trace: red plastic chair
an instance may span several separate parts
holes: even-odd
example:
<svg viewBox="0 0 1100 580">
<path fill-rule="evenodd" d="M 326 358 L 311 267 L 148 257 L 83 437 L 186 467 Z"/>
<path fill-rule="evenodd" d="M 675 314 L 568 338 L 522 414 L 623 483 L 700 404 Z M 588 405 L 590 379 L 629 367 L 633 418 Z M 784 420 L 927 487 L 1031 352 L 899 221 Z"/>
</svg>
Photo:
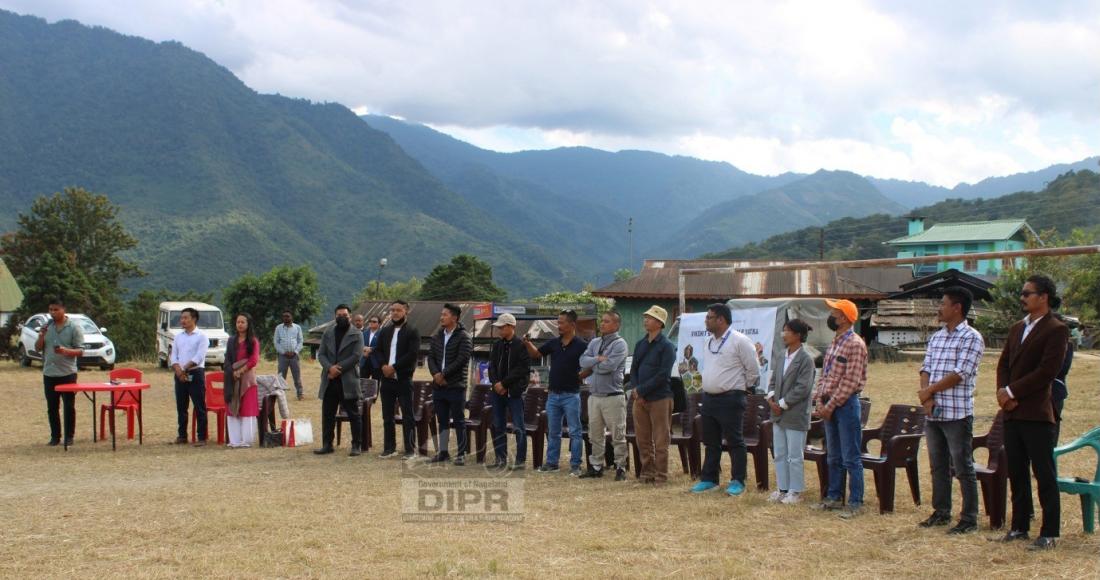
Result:
<svg viewBox="0 0 1100 580">
<path fill-rule="evenodd" d="M 102 404 L 100 410 L 100 439 L 106 439 L 106 416 L 108 412 L 113 413 L 117 411 L 124 411 L 127 416 L 127 439 L 133 440 L 134 436 L 134 424 L 135 416 L 139 406 L 134 391 L 122 391 L 112 393 L 112 402 Z M 128 368 L 113 369 L 109 374 L 109 380 L 121 382 L 139 383 L 143 381 L 143 373 L 136 369 Z"/>
<path fill-rule="evenodd" d="M 214 384 L 224 385 L 224 371 L 216 371 L 205 374 L 205 400 L 207 413 L 215 413 L 217 426 L 217 444 L 224 444 L 228 436 L 227 431 L 227 407 L 224 400 L 224 387 L 215 387 Z M 197 414 L 192 411 L 191 434 L 191 442 L 196 441 Z"/>
</svg>

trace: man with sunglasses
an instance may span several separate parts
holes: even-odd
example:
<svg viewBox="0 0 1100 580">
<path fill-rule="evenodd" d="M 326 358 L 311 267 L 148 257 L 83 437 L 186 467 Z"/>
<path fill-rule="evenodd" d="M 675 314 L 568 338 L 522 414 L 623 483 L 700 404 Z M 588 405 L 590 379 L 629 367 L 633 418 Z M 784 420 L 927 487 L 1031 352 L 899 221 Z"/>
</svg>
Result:
<svg viewBox="0 0 1100 580">
<path fill-rule="evenodd" d="M 548 441 L 545 461 L 538 471 L 544 473 L 559 471 L 558 464 L 561 446 L 563 414 L 569 429 L 571 476 L 578 477 L 582 474 L 580 467 L 583 456 L 583 438 L 581 422 L 580 359 L 587 349 L 587 342 L 576 335 L 577 313 L 573 310 L 567 309 L 560 312 L 557 319 L 559 336 L 536 348 L 527 336 L 523 340 L 532 361 L 546 356 L 550 357 L 549 392 L 546 407 L 548 426 Z"/>
<path fill-rule="evenodd" d="M 1038 484 L 1038 493 L 1043 513 L 1040 535 L 1028 548 L 1034 550 L 1053 549 L 1060 534 L 1060 500 L 1053 457 L 1056 424 L 1051 398 L 1051 385 L 1061 371 L 1068 342 L 1069 330 L 1051 311 L 1061 304 L 1054 282 L 1046 276 L 1034 275 L 1028 278 L 1020 293 L 1021 305 L 1028 316 L 1011 326 L 997 366 L 997 401 L 1004 413 L 1004 434 L 1012 502 L 1011 528 L 1001 540 L 1007 542 L 1029 539 L 1030 518 L 1034 512 L 1029 470 L 1033 470 Z"/>
</svg>

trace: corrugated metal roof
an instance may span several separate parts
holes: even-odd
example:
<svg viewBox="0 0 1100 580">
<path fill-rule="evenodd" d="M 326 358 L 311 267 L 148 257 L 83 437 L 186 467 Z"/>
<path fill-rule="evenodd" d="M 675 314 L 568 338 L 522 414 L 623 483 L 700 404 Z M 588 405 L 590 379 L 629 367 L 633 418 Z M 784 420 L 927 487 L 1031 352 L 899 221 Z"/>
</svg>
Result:
<svg viewBox="0 0 1100 580">
<path fill-rule="evenodd" d="M 1009 239 L 1025 228 L 1034 236 L 1035 233 L 1024 219 L 1012 219 L 971 222 L 945 223 L 936 223 L 926 230 L 918 234 L 896 238 L 885 243 L 891 245 L 930 244 L 957 242 L 997 241 Z"/>
<path fill-rule="evenodd" d="M 23 294 L 14 277 L 2 259 L 0 259 L 0 312 L 14 312 L 21 306 L 23 299 Z"/>
<path fill-rule="evenodd" d="M 827 269 L 799 268 L 793 270 L 734 273 L 710 273 L 690 275 L 685 278 L 687 299 L 765 298 L 809 296 L 879 299 L 899 290 L 901 284 L 913 279 L 909 268 L 884 267 L 880 268 L 849 268 Z M 594 295 L 615 298 L 677 298 L 679 294 L 679 270 L 690 268 L 744 267 L 785 263 L 711 260 L 647 260 L 641 272 L 633 278 L 612 284 L 593 292 Z M 787 262 L 787 264 L 802 264 L 806 262 Z"/>
</svg>

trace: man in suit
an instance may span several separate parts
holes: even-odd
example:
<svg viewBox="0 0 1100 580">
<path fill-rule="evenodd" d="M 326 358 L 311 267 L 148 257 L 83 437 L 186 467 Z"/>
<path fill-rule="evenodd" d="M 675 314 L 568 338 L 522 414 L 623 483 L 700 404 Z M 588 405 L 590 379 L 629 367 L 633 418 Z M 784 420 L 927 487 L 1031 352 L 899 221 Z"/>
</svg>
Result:
<svg viewBox="0 0 1100 580">
<path fill-rule="evenodd" d="M 381 458 L 396 457 L 395 406 L 400 404 L 403 420 L 404 459 L 414 458 L 415 426 L 413 420 L 414 412 L 412 402 L 412 377 L 417 364 L 420 340 L 418 331 L 407 323 L 408 303 L 399 299 L 390 304 L 390 323 L 377 334 L 378 352 L 382 361 L 380 385 L 384 432 L 384 443 Z"/>
<path fill-rule="evenodd" d="M 372 315 L 367 319 L 367 327 L 363 330 L 364 340 L 364 356 L 361 366 L 360 378 L 371 378 L 377 380 L 381 378 L 381 369 L 382 363 L 378 349 L 378 340 L 381 324 L 380 316 Z"/>
<path fill-rule="evenodd" d="M 335 308 L 335 324 L 326 330 L 322 338 L 317 358 L 322 368 L 321 383 L 319 397 L 322 401 L 322 447 L 313 451 L 320 455 L 334 453 L 333 444 L 337 408 L 342 406 L 350 421 L 352 438 L 351 456 L 359 456 L 362 451 L 362 421 L 359 410 L 359 385 L 358 366 L 362 355 L 363 343 L 362 333 L 351 325 L 349 307 L 344 303 Z"/>
<path fill-rule="evenodd" d="M 1012 501 L 1011 530 L 1003 537 L 1004 542 L 1029 539 L 1030 518 L 1034 512 L 1029 469 L 1034 469 L 1043 514 L 1040 535 L 1029 548 L 1035 550 L 1053 549 L 1060 532 L 1060 500 L 1052 451 L 1055 445 L 1055 420 L 1051 398 L 1051 385 L 1061 369 L 1067 347 L 1069 331 L 1052 313 L 1061 303 L 1054 282 L 1046 276 L 1034 275 L 1027 279 L 1020 294 L 1022 306 L 1028 316 L 1011 327 L 997 366 L 997 400 L 1005 415 L 1005 442 Z"/>
</svg>

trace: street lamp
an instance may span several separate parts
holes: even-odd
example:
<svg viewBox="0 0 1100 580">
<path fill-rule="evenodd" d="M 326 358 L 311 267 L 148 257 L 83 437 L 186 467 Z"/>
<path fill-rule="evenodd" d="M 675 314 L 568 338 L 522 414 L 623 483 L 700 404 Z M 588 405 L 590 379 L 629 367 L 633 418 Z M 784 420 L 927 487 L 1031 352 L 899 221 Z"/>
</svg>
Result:
<svg viewBox="0 0 1100 580">
<path fill-rule="evenodd" d="M 383 268 L 384 269 L 388 263 L 387 258 L 382 257 L 379 261 L 378 266 L 378 275 L 376 281 L 376 297 L 381 300 L 381 290 Z"/>
</svg>

